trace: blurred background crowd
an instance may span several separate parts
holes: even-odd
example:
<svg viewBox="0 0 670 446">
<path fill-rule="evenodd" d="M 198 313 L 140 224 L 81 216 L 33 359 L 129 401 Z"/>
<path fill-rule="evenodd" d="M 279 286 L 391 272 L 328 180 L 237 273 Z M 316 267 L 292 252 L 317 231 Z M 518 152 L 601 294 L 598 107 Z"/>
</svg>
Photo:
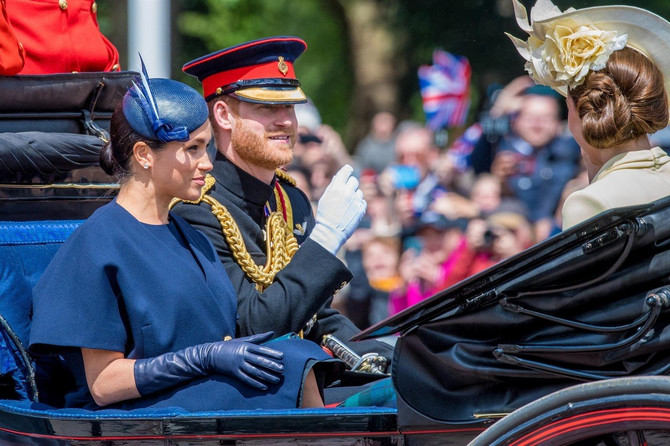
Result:
<svg viewBox="0 0 670 446">
<path fill-rule="evenodd" d="M 565 100 L 551 89 L 536 85 L 528 76 L 520 76 L 491 93 L 492 100 L 484 112 L 449 145 L 439 146 L 440 137 L 422 122 L 399 119 L 388 111 L 380 111 L 370 120 L 368 133 L 352 150 L 348 149 L 336 131 L 323 121 L 316 107 L 311 103 L 296 106 L 300 139 L 295 147 L 295 160 L 285 167 L 315 205 L 334 173 L 346 162 L 354 166 L 368 205 L 366 217 L 340 254 L 354 274 L 354 280 L 337 296 L 333 305 L 349 316 L 360 328 L 368 327 L 561 231 L 561 204 L 568 194 L 589 184 L 579 147 L 566 128 Z M 653 145 L 669 146 L 664 131 L 651 137 Z"/>
<path fill-rule="evenodd" d="M 495 100 L 487 112 L 450 145 L 441 148 L 436 142 L 436 134 L 421 122 L 398 120 L 391 112 L 379 111 L 369 123 L 369 132 L 350 153 L 337 134 L 320 116 L 313 104 L 298 105 L 299 140 L 295 148 L 295 159 L 286 168 L 315 205 L 333 174 L 345 163 L 354 165 L 368 205 L 366 218 L 340 254 L 355 274 L 349 287 L 337 295 L 335 305 L 363 329 L 519 252 L 559 231 L 561 201 L 566 194 L 587 184 L 578 145 L 567 132 L 563 121 L 562 98 L 549 89 L 535 86 L 530 78 L 522 75 L 494 93 Z"/>
</svg>

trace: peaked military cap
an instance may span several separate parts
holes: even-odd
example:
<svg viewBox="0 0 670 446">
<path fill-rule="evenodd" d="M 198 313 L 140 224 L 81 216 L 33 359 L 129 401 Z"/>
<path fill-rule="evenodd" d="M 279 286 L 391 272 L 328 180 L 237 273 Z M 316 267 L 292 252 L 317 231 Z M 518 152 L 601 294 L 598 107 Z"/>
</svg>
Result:
<svg viewBox="0 0 670 446">
<path fill-rule="evenodd" d="M 294 104 L 306 102 L 307 98 L 301 88 L 293 67 L 294 62 L 307 48 L 306 43 L 300 38 L 288 36 L 277 36 L 247 42 L 206 55 L 187 63 L 183 67 L 184 72 L 196 77 L 202 83 L 205 99 L 209 100 L 219 95 L 230 94 L 245 102 L 271 104 Z"/>
</svg>

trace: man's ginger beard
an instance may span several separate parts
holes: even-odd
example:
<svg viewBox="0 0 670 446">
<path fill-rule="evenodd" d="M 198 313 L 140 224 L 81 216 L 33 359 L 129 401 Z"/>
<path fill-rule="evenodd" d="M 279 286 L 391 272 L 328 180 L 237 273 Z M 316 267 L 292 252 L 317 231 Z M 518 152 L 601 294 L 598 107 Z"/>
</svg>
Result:
<svg viewBox="0 0 670 446">
<path fill-rule="evenodd" d="M 280 147 L 276 144 L 271 148 L 268 140 L 271 136 L 281 134 L 286 134 L 286 132 L 266 132 L 262 137 L 246 129 L 242 124 L 240 120 L 237 120 L 231 135 L 231 143 L 234 150 L 241 159 L 251 164 L 265 169 L 272 170 L 289 163 L 293 158 L 293 148 L 295 141 L 295 133 L 292 129 L 288 130 L 290 138 L 289 146 Z"/>
</svg>

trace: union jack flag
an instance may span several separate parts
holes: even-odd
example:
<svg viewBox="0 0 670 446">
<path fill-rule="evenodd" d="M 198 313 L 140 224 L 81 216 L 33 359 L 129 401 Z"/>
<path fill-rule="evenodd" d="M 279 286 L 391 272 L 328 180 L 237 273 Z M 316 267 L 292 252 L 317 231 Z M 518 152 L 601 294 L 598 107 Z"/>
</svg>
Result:
<svg viewBox="0 0 670 446">
<path fill-rule="evenodd" d="M 467 58 L 453 55 L 443 50 L 434 50 L 433 55 L 433 65 L 424 65 L 418 68 L 419 83 L 428 127 L 433 131 L 446 127 L 456 127 L 464 125 L 470 105 L 469 92 L 471 69 Z"/>
</svg>

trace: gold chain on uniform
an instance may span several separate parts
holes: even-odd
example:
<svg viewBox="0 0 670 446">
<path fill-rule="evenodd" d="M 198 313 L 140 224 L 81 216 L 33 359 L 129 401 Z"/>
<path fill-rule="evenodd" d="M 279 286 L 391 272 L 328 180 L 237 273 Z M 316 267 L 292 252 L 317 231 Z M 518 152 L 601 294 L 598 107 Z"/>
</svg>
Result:
<svg viewBox="0 0 670 446">
<path fill-rule="evenodd" d="M 271 212 L 266 221 L 266 264 L 262 268 L 254 262 L 247 249 L 238 226 L 227 208 L 215 199 L 206 193 L 216 182 L 215 178 L 208 174 L 205 179 L 205 185 L 202 189 L 200 198 L 195 201 L 182 200 L 175 198 L 170 204 L 170 209 L 180 201 L 196 204 L 204 202 L 211 206 L 211 211 L 216 217 L 219 222 L 226 241 L 236 261 L 245 273 L 255 284 L 257 289 L 261 292 L 272 283 L 276 274 L 288 264 L 299 247 L 298 243 L 289 225 L 282 215 L 284 211 L 277 189 L 275 189 L 275 197 L 278 211 Z M 276 175 L 292 184 L 296 183 L 293 178 L 278 169 Z M 292 220 L 291 209 L 287 206 L 287 220 Z"/>
</svg>

